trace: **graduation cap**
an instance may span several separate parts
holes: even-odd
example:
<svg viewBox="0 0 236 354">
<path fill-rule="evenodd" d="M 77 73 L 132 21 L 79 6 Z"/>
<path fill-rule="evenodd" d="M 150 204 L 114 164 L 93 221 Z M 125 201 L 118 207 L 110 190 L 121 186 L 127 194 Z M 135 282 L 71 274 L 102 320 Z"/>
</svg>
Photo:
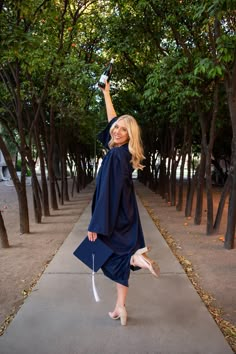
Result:
<svg viewBox="0 0 236 354">
<path fill-rule="evenodd" d="M 97 272 L 102 266 L 110 256 L 113 252 L 112 249 L 99 239 L 97 237 L 96 241 L 89 241 L 88 237 L 86 236 L 85 238 L 73 253 L 77 258 L 85 264 L 91 269 L 95 272 Z"/>
<path fill-rule="evenodd" d="M 92 271 L 92 279 L 93 291 L 95 299 L 97 302 L 100 300 L 98 295 L 97 292 L 95 284 L 94 273 L 98 271 L 106 261 L 111 255 L 114 251 L 98 238 L 94 241 L 89 241 L 88 237 L 86 236 L 85 238 L 76 249 L 73 253 L 77 258 L 89 267 Z"/>
</svg>

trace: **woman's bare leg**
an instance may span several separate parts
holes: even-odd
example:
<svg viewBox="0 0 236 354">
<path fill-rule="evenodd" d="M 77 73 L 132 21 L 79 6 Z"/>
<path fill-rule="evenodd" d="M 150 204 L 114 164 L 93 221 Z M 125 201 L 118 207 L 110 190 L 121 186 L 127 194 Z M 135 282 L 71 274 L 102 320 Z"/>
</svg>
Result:
<svg viewBox="0 0 236 354">
<path fill-rule="evenodd" d="M 116 282 L 117 294 L 117 299 L 115 308 L 113 312 L 111 313 L 112 317 L 116 317 L 118 316 L 120 311 L 119 309 L 124 307 L 125 305 L 128 291 L 128 287 L 125 286 L 121 284 L 117 283 Z"/>
<path fill-rule="evenodd" d="M 120 307 L 124 307 L 125 305 L 128 291 L 128 287 L 125 286 L 118 283 L 116 284 L 117 290 L 117 299 L 116 308 L 117 306 Z"/>
</svg>

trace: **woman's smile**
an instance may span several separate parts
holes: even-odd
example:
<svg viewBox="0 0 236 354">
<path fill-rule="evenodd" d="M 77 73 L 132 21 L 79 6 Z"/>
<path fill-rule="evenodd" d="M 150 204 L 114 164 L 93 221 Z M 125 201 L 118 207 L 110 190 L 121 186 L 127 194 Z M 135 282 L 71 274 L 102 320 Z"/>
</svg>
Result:
<svg viewBox="0 0 236 354">
<path fill-rule="evenodd" d="M 120 146 L 128 142 L 129 141 L 129 137 L 127 129 L 123 121 L 121 119 L 120 121 L 116 123 L 112 134 L 115 145 L 119 147 Z"/>
</svg>

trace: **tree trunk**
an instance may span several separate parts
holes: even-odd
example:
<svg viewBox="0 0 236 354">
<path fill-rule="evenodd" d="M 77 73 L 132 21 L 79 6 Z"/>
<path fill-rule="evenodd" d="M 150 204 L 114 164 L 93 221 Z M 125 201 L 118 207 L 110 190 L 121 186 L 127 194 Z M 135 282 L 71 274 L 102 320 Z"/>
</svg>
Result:
<svg viewBox="0 0 236 354">
<path fill-rule="evenodd" d="M 235 230 L 236 224 L 236 135 L 235 138 L 233 136 L 232 145 L 231 166 L 230 175 L 229 175 L 231 186 L 229 201 L 228 211 L 227 228 L 226 232 L 225 237 L 224 247 L 227 249 L 231 249 L 234 248 Z"/>
<path fill-rule="evenodd" d="M 21 87 L 20 64 L 18 58 L 14 64 L 9 63 L 9 67 L 12 75 L 14 77 L 15 85 L 11 83 L 15 91 L 15 111 L 17 122 L 18 131 L 20 142 L 20 152 L 23 163 L 25 160 L 27 145 L 25 135 L 25 131 L 23 121 L 23 117 L 22 115 L 23 109 L 21 93 Z M 25 172 L 26 174 L 25 166 L 22 166 L 21 177 L 21 182 L 19 186 L 18 182 L 18 176 L 16 179 L 16 174 L 13 173 L 13 177 L 12 179 L 15 186 L 17 194 L 19 199 L 20 219 L 20 233 L 29 233 L 29 225 L 28 206 L 26 190 L 25 179 Z"/>
<path fill-rule="evenodd" d="M 7 232 L 5 227 L 4 222 L 2 215 L 2 211 L 0 209 L 0 242 L 1 248 L 8 248 L 10 247 L 9 244 Z"/>
<path fill-rule="evenodd" d="M 18 177 L 14 166 L 12 160 L 11 156 L 3 139 L 0 134 L 0 149 L 2 152 L 5 160 L 12 180 L 15 187 L 18 199 L 19 211 L 20 227 L 20 231 L 23 235 L 23 233 L 30 233 L 29 220 L 28 207 L 27 196 L 26 192 L 25 179 L 23 175 L 21 177 L 21 182 Z"/>
<path fill-rule="evenodd" d="M 175 206 L 176 204 L 176 172 L 178 165 L 177 161 L 175 161 L 175 157 L 176 159 L 175 155 L 172 159 L 172 164 L 170 180 L 171 193 L 170 198 L 171 206 Z"/>
<path fill-rule="evenodd" d="M 159 172 L 160 174 L 160 165 L 157 165 L 157 162 L 155 166 L 154 174 L 155 178 L 154 176 L 155 184 L 155 191 L 157 194 L 159 184 L 158 177 Z"/>
<path fill-rule="evenodd" d="M 61 188 L 60 199 L 61 205 L 64 205 L 65 188 L 65 174 L 64 165 L 63 167 L 64 163 L 64 159 L 62 155 L 61 156 Z M 63 152 L 60 153 L 63 154 Z"/>
<path fill-rule="evenodd" d="M 187 173 L 187 188 L 186 199 L 185 212 L 185 216 L 187 217 L 191 216 L 192 210 L 193 197 L 191 201 L 190 195 L 192 180 L 193 177 L 191 172 L 192 162 L 192 139 L 191 128 L 190 131 L 188 142 L 188 149 L 187 156 L 188 154 Z M 191 202 L 190 204 L 189 202 L 189 198 Z M 195 190 L 195 185 L 194 188 Z"/>
<path fill-rule="evenodd" d="M 48 172 L 50 191 L 50 197 L 51 205 L 53 210 L 58 210 L 58 206 L 56 193 L 55 180 L 55 176 L 53 168 L 53 151 L 55 140 L 55 131 L 54 112 L 53 108 L 51 105 L 50 114 L 50 134 L 48 152 Z"/>
<path fill-rule="evenodd" d="M 65 164 L 65 191 L 64 198 L 67 202 L 68 201 L 70 200 L 69 195 L 69 188 L 68 184 L 67 171 L 66 167 L 67 167 L 66 163 Z M 66 159 L 65 161 L 66 162 Z"/>
<path fill-rule="evenodd" d="M 186 151 L 182 156 L 180 170 L 179 188 L 178 193 L 178 202 L 176 208 L 177 211 L 182 211 L 183 205 L 183 196 L 184 178 L 184 170 L 186 158 Z"/>
<path fill-rule="evenodd" d="M 190 217 L 192 214 L 193 199 L 195 190 L 197 183 L 199 177 L 200 165 L 196 168 L 195 175 L 194 175 L 191 181 L 190 187 L 187 194 L 186 202 L 185 213 L 185 217 Z"/>
<path fill-rule="evenodd" d="M 34 202 L 34 210 L 35 222 L 37 223 L 41 223 L 42 219 L 42 208 L 41 204 L 39 187 L 38 182 L 37 176 L 35 170 L 35 164 L 32 158 L 31 154 L 30 152 L 27 156 L 30 169 L 32 176 L 32 187 Z"/>
<path fill-rule="evenodd" d="M 230 177 L 232 181 L 231 193 L 230 194 L 228 211 L 227 230 L 226 230 L 224 246 L 227 249 L 233 249 L 234 247 L 235 230 L 236 224 L 236 172 L 235 174 L 236 168 L 236 163 L 234 163 L 234 170 L 231 176 Z M 236 155 L 234 158 L 236 159 Z"/>
<path fill-rule="evenodd" d="M 206 186 L 207 206 L 207 220 L 206 231 L 207 235 L 212 235 L 213 233 L 213 206 L 212 187 L 211 168 L 211 155 L 208 151 L 206 158 Z"/>
<path fill-rule="evenodd" d="M 80 193 L 80 175 L 79 177 L 80 171 L 80 157 L 78 149 L 77 148 L 76 155 L 75 167 L 76 169 L 76 192 L 79 193 Z"/>
<path fill-rule="evenodd" d="M 64 190 L 63 195 L 64 193 L 64 199 L 65 201 L 69 201 L 68 185 L 67 172 L 67 160 L 66 162 L 67 150 L 65 145 L 64 143 L 63 147 L 61 163 L 62 163 L 62 173 L 63 173 L 62 177 L 64 181 Z"/>
<path fill-rule="evenodd" d="M 17 188 L 16 190 L 18 197 L 19 207 L 20 225 L 20 233 L 22 234 L 31 232 L 30 231 L 29 223 L 28 204 L 26 192 L 26 188 L 24 183 L 22 182 L 21 181 L 21 186 L 19 190 Z"/>
<path fill-rule="evenodd" d="M 194 222 L 196 225 L 200 225 L 201 223 L 202 216 L 203 200 L 204 185 L 205 179 L 204 181 L 205 171 L 205 165 L 206 157 L 202 147 L 201 153 L 201 157 L 199 171 L 197 182 L 197 197 L 195 215 Z"/>
<path fill-rule="evenodd" d="M 165 197 L 164 195 L 166 202 L 170 202 L 171 194 L 171 186 L 170 179 L 171 163 L 171 159 L 169 155 L 167 167 L 167 171 L 165 177 Z"/>
<path fill-rule="evenodd" d="M 71 156 L 67 158 L 67 163 L 69 167 L 70 171 L 70 177 L 72 180 L 71 191 L 71 195 L 73 199 L 74 193 L 74 192 L 76 180 L 74 168 L 74 161 L 73 156 Z M 92 177 L 96 178 L 96 174 L 95 172 L 95 176 Z M 68 199 L 69 197 L 69 192 L 68 193 Z M 98 167 L 95 167 L 95 171 L 96 169 Z M 68 189 L 69 190 L 69 186 Z"/>
<path fill-rule="evenodd" d="M 48 189 L 46 176 L 45 167 L 45 163 L 44 156 L 41 143 L 39 136 L 39 134 L 38 127 L 35 127 L 35 139 L 38 153 L 40 164 L 41 179 L 42 195 L 42 202 L 43 212 L 44 216 L 50 216 L 49 201 Z"/>
<path fill-rule="evenodd" d="M 84 189 L 86 186 L 86 163 L 84 155 L 81 156 L 81 161 L 83 166 L 82 169 L 83 173 L 82 176 L 82 188 Z M 148 178 L 147 181 L 148 183 Z"/>
<path fill-rule="evenodd" d="M 180 175 L 178 186 L 178 201 L 176 206 L 176 210 L 179 211 L 181 211 L 183 206 L 183 197 L 184 177 L 184 172 L 186 157 L 188 150 L 189 142 L 191 138 L 190 130 L 190 126 L 188 121 L 187 121 L 184 127 L 184 138 L 180 153 L 179 154 L 178 160 L 177 162 L 178 166 L 181 158 Z"/>
<path fill-rule="evenodd" d="M 76 178 L 75 174 L 73 174 L 72 179 L 72 180 L 71 195 L 73 199 L 74 193 L 74 191 L 76 183 Z"/>
<path fill-rule="evenodd" d="M 38 187 L 38 182 L 37 177 L 35 171 L 33 173 L 31 169 L 32 175 L 32 187 L 34 202 L 34 208 L 35 222 L 37 223 L 41 223 L 42 219 L 42 207 L 41 203 L 39 190 Z"/>
<path fill-rule="evenodd" d="M 146 157 L 145 164 L 145 168 L 142 172 L 142 173 L 144 180 L 144 184 L 149 187 L 150 185 L 150 178 L 151 180 L 150 171 L 150 154 L 148 151 L 145 155 Z M 83 167 L 83 170 L 86 174 L 86 165 L 84 156 L 82 154 L 81 159 Z M 83 188 L 85 187 L 83 183 Z"/>
<path fill-rule="evenodd" d="M 163 199 L 164 197 L 165 199 L 166 189 L 166 158 L 161 156 L 160 162 L 160 166 L 159 183 L 159 193 Z"/>
<path fill-rule="evenodd" d="M 232 142 L 231 166 L 231 170 L 230 172 L 232 180 L 232 185 L 230 195 L 228 213 L 227 228 L 225 238 L 224 246 L 226 249 L 230 249 L 234 248 L 235 237 L 236 217 L 236 58 L 232 70 L 232 75 L 229 75 L 225 82 L 229 108 L 232 126 L 233 135 Z"/>
<path fill-rule="evenodd" d="M 215 220 L 213 228 L 215 234 L 216 232 L 216 235 L 219 231 L 221 221 L 224 209 L 226 199 L 229 193 L 231 186 L 232 179 L 229 175 L 225 183 L 223 190 L 221 194 L 221 198 L 219 203 Z"/>
<path fill-rule="evenodd" d="M 169 186 L 169 200 L 172 206 L 174 206 L 176 203 L 176 171 L 177 167 L 176 156 L 176 146 L 175 148 L 176 140 L 176 127 L 171 127 L 170 129 L 171 145 L 169 157 L 169 159 L 170 165 L 168 162 L 168 166 Z"/>
<path fill-rule="evenodd" d="M 219 101 L 219 85 L 217 81 L 216 80 L 214 88 L 213 101 L 212 117 L 211 121 L 208 147 L 206 140 L 204 143 L 205 152 L 206 156 L 206 183 L 207 205 L 207 227 L 206 231 L 207 235 L 212 235 L 213 233 L 213 202 L 212 187 L 211 164 L 212 151 L 213 149 L 215 138 L 215 129 L 216 121 L 218 113 Z"/>
</svg>

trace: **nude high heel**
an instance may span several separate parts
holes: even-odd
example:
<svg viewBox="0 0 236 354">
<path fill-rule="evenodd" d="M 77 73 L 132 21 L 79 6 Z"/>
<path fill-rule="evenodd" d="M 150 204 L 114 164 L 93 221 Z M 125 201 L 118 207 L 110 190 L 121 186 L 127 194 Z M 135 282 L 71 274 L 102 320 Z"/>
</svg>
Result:
<svg viewBox="0 0 236 354">
<path fill-rule="evenodd" d="M 120 319 L 121 323 L 121 325 L 125 326 L 127 323 L 127 312 L 125 307 L 119 307 L 118 310 L 119 314 L 115 317 L 111 315 L 113 314 L 110 312 L 109 313 L 110 318 L 116 320 Z"/>
<path fill-rule="evenodd" d="M 125 326 L 127 323 L 127 312 L 125 307 L 121 308 L 120 309 L 120 317 L 121 325 Z"/>
<path fill-rule="evenodd" d="M 145 253 L 150 252 L 151 248 L 149 247 L 143 247 L 145 248 L 138 249 L 135 253 L 135 255 L 141 254 Z"/>
<path fill-rule="evenodd" d="M 145 248 L 137 250 L 135 254 L 131 257 L 131 265 L 141 267 L 139 268 L 148 269 L 151 273 L 151 274 L 155 276 L 155 277 L 159 277 L 160 273 L 160 269 L 158 263 L 153 260 L 149 258 L 146 254 L 147 250 L 146 252 L 147 247 L 145 247 Z"/>
</svg>

